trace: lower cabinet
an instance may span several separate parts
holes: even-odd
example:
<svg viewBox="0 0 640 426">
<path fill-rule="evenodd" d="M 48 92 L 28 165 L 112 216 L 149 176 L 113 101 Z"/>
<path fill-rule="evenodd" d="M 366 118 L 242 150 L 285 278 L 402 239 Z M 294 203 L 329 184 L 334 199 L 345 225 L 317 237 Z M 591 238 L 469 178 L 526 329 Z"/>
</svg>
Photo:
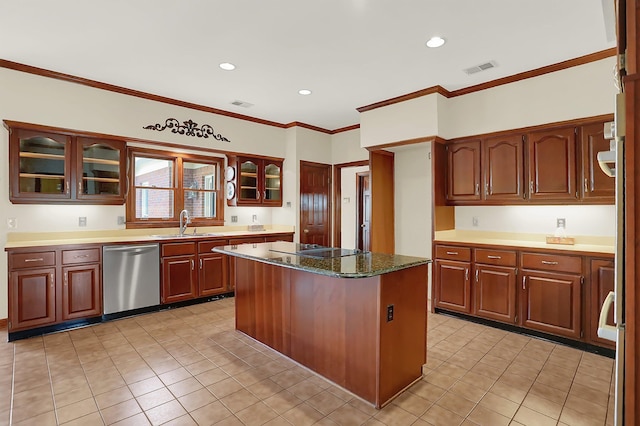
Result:
<svg viewBox="0 0 640 426">
<path fill-rule="evenodd" d="M 597 332 L 600 312 L 605 299 L 611 290 L 612 292 L 615 286 L 614 261 L 610 259 L 602 259 L 592 258 L 589 263 L 590 297 L 588 301 L 591 313 L 590 318 L 590 339 L 593 343 L 615 349 L 615 342 L 597 337 Z M 607 325 L 614 326 L 614 311 L 612 307 L 610 310 L 606 321 Z"/>
<path fill-rule="evenodd" d="M 474 278 L 473 295 L 474 305 L 473 314 L 483 318 L 514 324 L 516 319 L 516 253 L 512 251 L 506 251 L 479 249 L 474 249 Z"/>
<path fill-rule="evenodd" d="M 95 247 L 76 249 L 63 247 L 55 250 L 36 251 L 9 250 L 9 325 L 8 329 L 9 333 L 34 328 L 52 325 L 65 321 L 89 318 L 102 315 L 101 254 L 100 247 Z"/>
<path fill-rule="evenodd" d="M 471 313 L 471 296 L 469 275 L 471 266 L 469 262 L 462 262 L 443 260 L 435 260 L 435 270 L 438 298 L 437 296 L 436 306 L 446 309 L 467 313 Z"/>
<path fill-rule="evenodd" d="M 215 253 L 211 251 L 213 247 L 226 245 L 227 241 L 210 241 L 208 242 L 202 242 L 198 243 L 198 295 L 205 297 L 223 293 L 228 291 L 228 262 L 225 255 L 219 253 Z"/>
</svg>

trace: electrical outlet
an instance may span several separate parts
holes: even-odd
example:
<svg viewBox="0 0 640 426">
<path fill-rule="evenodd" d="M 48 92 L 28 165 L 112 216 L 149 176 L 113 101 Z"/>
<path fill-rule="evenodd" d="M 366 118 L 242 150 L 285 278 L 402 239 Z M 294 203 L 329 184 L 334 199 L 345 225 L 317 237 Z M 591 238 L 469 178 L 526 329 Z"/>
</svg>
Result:
<svg viewBox="0 0 640 426">
<path fill-rule="evenodd" d="M 79 217 L 78 224 L 79 227 L 86 227 L 87 225 L 87 218 L 85 217 Z"/>
<path fill-rule="evenodd" d="M 17 218 L 7 218 L 7 229 L 10 230 L 14 230 L 18 228 L 18 223 Z"/>
<path fill-rule="evenodd" d="M 117 219 L 117 224 L 120 225 L 124 225 L 125 223 L 125 217 L 123 216 L 118 216 Z"/>
<path fill-rule="evenodd" d="M 291 208 L 292 205 L 290 201 L 287 201 L 286 203 L 286 207 Z"/>
<path fill-rule="evenodd" d="M 478 217 L 474 216 L 473 218 L 472 216 L 472 226 L 476 227 L 480 224 L 479 223 Z"/>
<path fill-rule="evenodd" d="M 389 322 L 393 320 L 394 318 L 394 305 L 392 304 L 387 306 L 387 322 Z"/>
<path fill-rule="evenodd" d="M 557 218 L 557 228 L 565 228 L 566 230 L 566 219 L 564 218 Z"/>
<path fill-rule="evenodd" d="M 238 222 L 238 216 L 236 215 L 232 215 L 231 218 L 231 222 Z"/>
<path fill-rule="evenodd" d="M 252 221 L 255 222 L 257 221 L 257 216 L 258 215 L 254 214 L 252 216 Z"/>
</svg>

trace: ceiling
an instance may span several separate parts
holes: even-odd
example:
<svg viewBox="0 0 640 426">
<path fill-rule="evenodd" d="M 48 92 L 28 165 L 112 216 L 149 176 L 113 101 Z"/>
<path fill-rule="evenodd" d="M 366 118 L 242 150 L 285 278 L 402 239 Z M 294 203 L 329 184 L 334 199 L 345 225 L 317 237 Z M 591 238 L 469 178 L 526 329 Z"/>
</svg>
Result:
<svg viewBox="0 0 640 426">
<path fill-rule="evenodd" d="M 253 0 L 0 0 L 0 59 L 7 60 L 280 123 L 302 122 L 331 131 L 359 123 L 357 108 L 437 85 L 451 91 L 615 47 L 610 9 L 603 12 L 613 0 Z M 490 61 L 498 67 L 469 76 L 462 70 Z M 424 45 L 433 34 L 443 36 L 448 43 L 434 50 Z M 222 62 L 231 62 L 238 68 L 226 72 L 217 66 Z M 253 104 L 248 108 L 230 104 L 237 100 Z M 298 95 L 298 89 L 311 89 L 312 95 Z"/>
</svg>

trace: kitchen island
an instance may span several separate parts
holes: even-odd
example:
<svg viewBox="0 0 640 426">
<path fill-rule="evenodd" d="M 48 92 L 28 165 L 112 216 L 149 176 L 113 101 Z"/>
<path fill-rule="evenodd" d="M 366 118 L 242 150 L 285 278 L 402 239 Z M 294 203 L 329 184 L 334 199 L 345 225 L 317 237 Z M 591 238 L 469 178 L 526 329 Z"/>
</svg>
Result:
<svg viewBox="0 0 640 426">
<path fill-rule="evenodd" d="M 261 342 L 380 408 L 416 381 L 422 377 L 422 368 L 426 361 L 426 328 L 428 259 L 415 257 L 374 253 L 285 242 L 217 246 L 213 251 L 232 256 L 235 269 L 236 329 Z"/>
</svg>

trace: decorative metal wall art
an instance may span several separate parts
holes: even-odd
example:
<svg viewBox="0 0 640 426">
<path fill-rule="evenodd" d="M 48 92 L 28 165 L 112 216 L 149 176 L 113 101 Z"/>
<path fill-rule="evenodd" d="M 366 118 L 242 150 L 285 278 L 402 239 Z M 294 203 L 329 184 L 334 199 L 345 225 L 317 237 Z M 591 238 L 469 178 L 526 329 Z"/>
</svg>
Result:
<svg viewBox="0 0 640 426">
<path fill-rule="evenodd" d="M 150 130 L 162 131 L 168 128 L 173 133 L 201 138 L 207 138 L 211 137 L 216 140 L 224 142 L 230 142 L 230 140 L 220 134 L 216 134 L 212 126 L 205 124 L 198 128 L 198 124 L 190 119 L 181 123 L 176 118 L 168 118 L 163 125 L 159 123 L 145 126 L 142 128 Z"/>
</svg>

